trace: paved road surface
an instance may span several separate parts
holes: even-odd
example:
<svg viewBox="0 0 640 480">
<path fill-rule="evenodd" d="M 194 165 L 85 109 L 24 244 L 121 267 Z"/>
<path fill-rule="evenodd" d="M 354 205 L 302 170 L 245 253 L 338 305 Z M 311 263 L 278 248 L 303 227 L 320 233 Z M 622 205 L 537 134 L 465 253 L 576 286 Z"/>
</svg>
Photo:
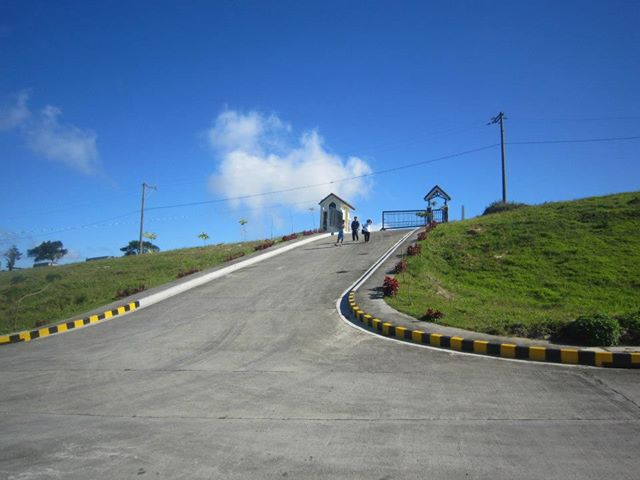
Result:
<svg viewBox="0 0 640 480">
<path fill-rule="evenodd" d="M 56 337 L 0 348 L 0 478 L 20 479 L 159 478 L 183 479 L 320 478 L 541 479 L 638 479 L 640 470 L 640 373 L 511 362 L 400 345 L 358 331 L 342 323 L 335 310 L 335 299 L 382 253 L 402 235 L 397 233 L 376 234 L 372 243 L 334 247 L 329 240 L 319 240 L 133 314 Z"/>
</svg>

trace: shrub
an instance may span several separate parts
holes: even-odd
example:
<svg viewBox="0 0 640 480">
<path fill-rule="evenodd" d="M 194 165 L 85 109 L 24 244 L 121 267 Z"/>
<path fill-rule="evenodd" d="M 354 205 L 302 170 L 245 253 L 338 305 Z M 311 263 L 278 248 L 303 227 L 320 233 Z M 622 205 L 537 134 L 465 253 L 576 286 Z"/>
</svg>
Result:
<svg viewBox="0 0 640 480">
<path fill-rule="evenodd" d="M 586 316 L 582 316 L 571 322 L 564 327 L 560 335 L 562 340 L 581 345 L 592 346 L 609 346 L 618 344 L 622 331 L 618 321 L 604 314 L 593 314 Z"/>
<path fill-rule="evenodd" d="M 435 321 L 440 319 L 444 317 L 444 313 L 438 310 L 434 310 L 430 308 L 428 308 L 426 312 L 421 318 L 421 320 L 426 321 Z"/>
<path fill-rule="evenodd" d="M 421 252 L 421 246 L 418 244 L 414 245 L 410 245 L 407 249 L 407 255 L 411 256 L 415 256 L 420 254 Z"/>
<path fill-rule="evenodd" d="M 199 269 L 195 268 L 191 268 L 191 269 L 179 272 L 176 277 L 177 279 L 202 271 Z"/>
<path fill-rule="evenodd" d="M 293 233 L 292 234 L 283 236 L 282 239 L 283 243 L 284 242 L 296 239 L 298 238 L 297 234 Z"/>
<path fill-rule="evenodd" d="M 418 235 L 417 239 L 418 241 L 422 241 L 426 240 L 427 236 L 427 234 L 435 228 L 436 228 L 437 224 L 434 220 L 430 222 L 425 226 L 423 231 L 419 232 Z"/>
<path fill-rule="evenodd" d="M 306 230 L 302 232 L 302 235 L 305 236 L 309 236 L 314 234 L 319 233 L 319 230 L 317 229 L 313 229 L 315 230 Z"/>
<path fill-rule="evenodd" d="M 566 324 L 561 320 L 550 318 L 546 318 L 546 319 L 526 325 L 525 329 L 528 333 L 524 336 L 531 338 L 543 338 L 541 339 L 557 338 L 563 330 Z"/>
<path fill-rule="evenodd" d="M 231 254 L 226 257 L 225 261 L 231 261 L 240 257 L 244 256 L 246 254 L 243 252 L 236 252 L 238 253 Z"/>
<path fill-rule="evenodd" d="M 394 269 L 394 273 L 398 274 L 403 272 L 406 271 L 407 267 L 407 261 L 404 259 L 403 259 L 395 265 Z"/>
<path fill-rule="evenodd" d="M 140 284 L 140 285 L 132 287 L 128 287 L 120 290 L 116 292 L 115 299 L 122 299 L 143 291 L 147 288 L 144 284 Z"/>
<path fill-rule="evenodd" d="M 500 201 L 496 201 L 487 206 L 482 215 L 486 215 L 496 213 L 513 210 L 527 206 L 527 205 L 523 203 L 511 202 L 503 203 Z"/>
<path fill-rule="evenodd" d="M 267 240 L 261 244 L 254 246 L 254 251 L 258 251 L 267 249 L 274 245 L 276 243 L 272 240 Z"/>
<path fill-rule="evenodd" d="M 615 317 L 619 324 L 622 330 L 622 334 L 620 339 L 620 343 L 628 345 L 640 345 L 640 310 L 628 314 Z"/>
<path fill-rule="evenodd" d="M 399 284 L 397 280 L 393 277 L 385 276 L 382 287 L 384 296 L 392 296 L 396 294 L 399 288 Z"/>
</svg>

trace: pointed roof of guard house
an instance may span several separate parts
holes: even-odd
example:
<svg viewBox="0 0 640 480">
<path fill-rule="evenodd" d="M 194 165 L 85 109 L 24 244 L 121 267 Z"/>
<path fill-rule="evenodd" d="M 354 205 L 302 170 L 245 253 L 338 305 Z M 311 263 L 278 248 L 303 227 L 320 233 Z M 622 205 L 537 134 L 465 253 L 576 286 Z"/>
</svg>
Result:
<svg viewBox="0 0 640 480">
<path fill-rule="evenodd" d="M 428 201 L 434 198 L 434 197 L 438 197 L 446 199 L 447 201 L 451 201 L 451 197 L 441 188 L 437 185 L 435 185 L 424 198 L 425 201 Z"/>
<path fill-rule="evenodd" d="M 353 210 L 355 211 L 357 209 L 346 201 L 335 194 L 333 193 L 331 193 L 328 195 L 319 202 L 319 204 L 321 204 L 330 197 L 332 196 L 336 198 L 341 202 L 349 207 Z"/>
</svg>

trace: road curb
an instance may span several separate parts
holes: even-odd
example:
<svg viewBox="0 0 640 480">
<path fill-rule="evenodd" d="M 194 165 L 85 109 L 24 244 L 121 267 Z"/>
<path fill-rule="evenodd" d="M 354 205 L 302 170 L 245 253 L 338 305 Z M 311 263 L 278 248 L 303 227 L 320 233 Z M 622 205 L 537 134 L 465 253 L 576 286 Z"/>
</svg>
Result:
<svg viewBox="0 0 640 480">
<path fill-rule="evenodd" d="M 82 328 L 88 325 L 97 323 L 103 320 L 107 320 L 136 310 L 140 308 L 140 302 L 137 301 L 122 305 L 97 315 L 91 315 L 82 319 L 75 320 L 64 322 L 48 327 L 19 332 L 13 334 L 0 336 L 0 345 L 13 343 L 26 342 L 39 338 L 43 338 L 54 334 L 63 333 L 70 330 Z"/>
<path fill-rule="evenodd" d="M 357 305 L 356 294 L 358 289 L 410 235 L 412 231 L 395 244 L 360 277 L 336 302 L 338 311 L 344 320 L 361 329 L 355 322 L 361 323 L 368 332 L 406 343 L 481 356 L 488 356 L 514 360 L 585 366 L 635 369 L 640 368 L 640 352 L 605 352 L 574 348 L 551 348 L 544 346 L 526 345 L 465 338 L 420 330 L 415 330 L 388 322 L 366 312 Z M 342 314 L 343 307 L 349 310 L 350 319 Z"/>
<path fill-rule="evenodd" d="M 158 292 L 119 306 L 96 315 L 91 315 L 86 318 L 59 323 L 48 327 L 18 332 L 6 335 L 0 335 L 0 346 L 16 343 L 25 342 L 77 329 L 135 311 L 142 309 L 169 298 L 202 285 L 233 272 L 281 254 L 314 241 L 329 237 L 332 233 L 325 233 L 301 240 L 295 242 L 230 265 L 226 266 Z"/>
<path fill-rule="evenodd" d="M 350 291 L 347 300 L 354 319 L 366 326 L 372 331 L 383 336 L 406 342 L 462 352 L 512 359 L 525 360 L 529 361 L 618 368 L 640 368 L 640 352 L 602 352 L 580 349 L 558 348 L 550 348 L 543 346 L 532 346 L 467 339 L 456 336 L 451 336 L 419 330 L 413 330 L 376 318 L 360 309 L 355 300 L 356 291 Z"/>
</svg>

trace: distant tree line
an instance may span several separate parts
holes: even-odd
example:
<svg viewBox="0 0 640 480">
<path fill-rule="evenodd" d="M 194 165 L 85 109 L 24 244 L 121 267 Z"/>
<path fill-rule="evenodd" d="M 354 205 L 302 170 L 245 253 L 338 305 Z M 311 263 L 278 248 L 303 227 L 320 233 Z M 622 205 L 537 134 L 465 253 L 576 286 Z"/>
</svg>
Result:
<svg viewBox="0 0 640 480">
<path fill-rule="evenodd" d="M 58 241 L 46 241 L 33 248 L 27 250 L 27 256 L 34 258 L 34 263 L 43 261 L 47 261 L 51 264 L 55 264 L 68 253 L 68 250 L 64 248 L 62 242 Z M 15 245 L 14 245 L 2 254 L 4 255 L 6 262 L 6 266 L 9 271 L 14 271 L 16 262 L 21 259 L 23 255 Z"/>
</svg>

